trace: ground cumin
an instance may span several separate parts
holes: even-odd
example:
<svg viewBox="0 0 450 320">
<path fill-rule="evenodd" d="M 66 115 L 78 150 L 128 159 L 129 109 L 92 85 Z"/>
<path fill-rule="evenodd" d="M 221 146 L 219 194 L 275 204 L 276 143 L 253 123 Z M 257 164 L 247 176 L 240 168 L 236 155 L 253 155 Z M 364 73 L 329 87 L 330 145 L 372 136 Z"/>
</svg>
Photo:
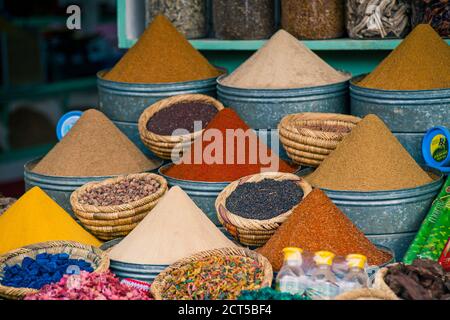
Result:
<svg viewBox="0 0 450 320">
<path fill-rule="evenodd" d="M 264 144 L 256 137 L 255 133 L 251 132 L 250 135 L 256 139 L 256 144 L 258 147 L 258 154 L 256 163 L 252 164 L 250 161 L 250 154 L 249 150 L 250 142 L 247 138 L 245 145 L 238 146 L 236 138 L 233 144 L 234 160 L 232 164 L 226 164 L 226 157 L 228 150 L 226 140 L 226 130 L 231 129 L 236 130 L 241 129 L 245 131 L 249 130 L 248 126 L 232 109 L 226 108 L 221 110 L 206 128 L 202 136 L 198 138 L 201 144 L 201 150 L 202 152 L 215 141 L 204 139 L 205 134 L 211 129 L 217 129 L 222 133 L 223 139 L 222 149 L 224 150 L 221 159 L 222 163 L 207 164 L 204 160 L 199 164 L 195 164 L 187 163 L 187 159 L 194 159 L 195 155 L 195 143 L 183 158 L 181 163 L 170 167 L 164 174 L 174 178 L 186 180 L 214 182 L 230 182 L 245 176 L 253 174 L 260 173 L 262 169 L 270 167 L 270 164 L 267 165 L 262 163 L 259 154 L 267 154 L 272 163 L 279 163 L 279 169 L 272 171 L 289 172 L 293 172 L 297 169 L 292 167 L 277 156 Z M 245 159 L 244 164 L 237 164 L 238 149 L 244 150 L 245 154 Z"/>
<path fill-rule="evenodd" d="M 75 176 L 79 177 L 88 176 L 105 176 L 132 173 L 137 173 L 150 170 L 157 167 L 157 163 L 147 158 L 103 113 L 93 109 L 84 112 L 82 116 L 64 138 L 33 168 L 33 172 L 46 175 L 57 176 Z"/>
<path fill-rule="evenodd" d="M 331 251 L 339 256 L 345 256 L 352 253 L 358 253 L 367 256 L 370 265 L 379 265 L 389 261 L 391 256 L 375 247 L 351 221 L 345 214 L 341 212 L 325 194 L 321 189 L 314 189 L 293 211 L 289 218 L 278 229 L 265 245 L 256 250 L 269 259 L 275 271 L 280 270 L 283 262 L 283 248 L 292 246 L 299 247 L 306 251 L 313 252 L 323 250 Z"/>
<path fill-rule="evenodd" d="M 221 73 L 207 61 L 205 57 L 190 44 L 164 16 L 158 15 L 154 20 L 147 28 L 141 36 L 138 41 L 104 77 L 105 79 L 119 82 L 138 83 L 161 83 L 180 82 L 197 80 L 217 77 Z"/>
<path fill-rule="evenodd" d="M 363 191 L 374 191 L 403 189 L 417 187 L 432 182 L 430 177 L 414 160 L 390 131 L 380 118 L 374 115 L 368 115 L 353 128 L 350 134 L 345 137 L 337 147 L 322 163 L 315 171 L 306 178 L 311 184 L 317 187 L 334 190 Z"/>
<path fill-rule="evenodd" d="M 419 24 L 403 41 L 395 50 L 388 55 L 375 70 L 364 78 L 358 85 L 369 88 L 391 90 L 426 90 L 433 89 L 450 88 L 450 46 L 443 40 L 429 24 Z"/>
</svg>

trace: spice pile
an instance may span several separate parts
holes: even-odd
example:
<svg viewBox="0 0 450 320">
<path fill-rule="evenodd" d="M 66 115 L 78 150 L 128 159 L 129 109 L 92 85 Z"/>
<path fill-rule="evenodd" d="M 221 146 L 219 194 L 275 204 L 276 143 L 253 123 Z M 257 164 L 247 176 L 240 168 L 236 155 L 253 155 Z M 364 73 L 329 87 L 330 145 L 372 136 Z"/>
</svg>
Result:
<svg viewBox="0 0 450 320">
<path fill-rule="evenodd" d="M 157 163 L 147 158 L 102 112 L 92 109 L 85 112 L 62 140 L 33 168 L 33 172 L 46 175 L 55 176 L 74 176 L 78 177 L 95 176 L 106 176 L 133 173 L 139 173 L 157 168 Z"/>
<path fill-rule="evenodd" d="M 104 79 L 118 82 L 137 83 L 168 83 L 190 81 L 219 77 L 219 71 L 206 60 L 206 58 L 191 45 L 164 16 L 158 15 L 140 37 L 138 41 L 104 77 Z"/>
<path fill-rule="evenodd" d="M 226 200 L 226 208 L 232 213 L 241 217 L 249 219 L 265 220 L 273 218 L 292 209 L 296 205 L 300 202 L 303 196 L 303 191 L 294 181 L 288 180 L 279 181 L 271 179 L 265 179 L 259 182 L 249 182 L 239 185 L 230 195 Z"/>
<path fill-rule="evenodd" d="M 120 283 L 120 280 L 111 273 L 109 271 L 105 273 L 90 273 L 82 271 L 79 275 L 66 275 L 57 283 L 44 286 L 38 293 L 27 295 L 24 300 L 151 300 L 146 291 L 136 289 Z"/>
<path fill-rule="evenodd" d="M 393 190 L 418 187 L 432 182 L 430 177 L 415 161 L 381 120 L 376 115 L 368 115 L 353 128 L 350 134 L 345 137 L 338 145 L 336 149 L 329 155 L 315 171 L 306 178 L 311 184 L 317 187 L 333 190 L 362 191 L 370 191 Z"/>
<path fill-rule="evenodd" d="M 180 187 L 172 187 L 145 218 L 140 222 L 138 226 L 119 243 L 112 248 L 109 255 L 112 260 L 138 264 L 169 265 L 182 258 L 201 251 L 219 248 L 235 246 L 209 219 L 195 204 Z"/>
<path fill-rule="evenodd" d="M 148 131 L 152 132 L 159 135 L 172 135 L 175 130 L 184 129 L 193 134 L 195 128 L 194 126 L 194 122 L 201 122 L 201 129 L 205 128 L 218 112 L 217 108 L 210 104 L 203 102 L 181 102 L 172 105 L 157 112 L 149 119 L 146 126 Z"/>
<path fill-rule="evenodd" d="M 136 201 L 151 195 L 158 191 L 160 185 L 158 181 L 149 176 L 144 176 L 142 177 L 128 178 L 115 183 L 104 185 L 87 190 L 80 195 L 78 200 L 80 204 L 85 204 L 97 206 L 109 206 L 120 205 Z"/>
<path fill-rule="evenodd" d="M 81 227 L 76 221 L 45 193 L 38 187 L 34 187 L 27 192 L 12 206 L 0 217 L 0 254 L 25 246 L 37 243 L 50 241 L 61 240 L 74 241 L 89 245 L 100 246 L 101 242 Z"/>
<path fill-rule="evenodd" d="M 212 256 L 210 257 L 188 263 L 172 271 L 169 276 L 165 278 L 165 286 L 162 291 L 162 297 L 166 300 L 223 300 L 236 299 L 242 290 L 260 289 L 264 275 L 262 265 L 252 258 L 240 256 Z"/>
<path fill-rule="evenodd" d="M 384 278 L 384 280 L 394 293 L 400 298 L 408 300 L 450 300 L 450 272 L 445 273 L 441 265 L 435 261 L 429 260 L 417 259 L 410 265 L 406 265 L 402 263 L 390 266 Z"/>
<path fill-rule="evenodd" d="M 299 130 L 303 129 L 307 129 L 317 131 L 327 132 L 338 133 L 350 133 L 352 129 L 353 128 L 343 125 L 333 125 L 325 123 L 322 123 L 318 124 L 306 124 L 298 125 L 297 128 Z"/>
<path fill-rule="evenodd" d="M 0 283 L 5 286 L 20 288 L 28 288 L 39 289 L 43 287 L 44 285 L 60 281 L 69 266 L 75 266 L 87 272 L 93 272 L 94 270 L 89 262 L 81 259 L 71 259 L 67 253 L 53 254 L 43 253 L 36 255 L 35 259 L 29 257 L 25 257 L 20 264 L 5 267 L 2 272 L 2 277 Z"/>
<path fill-rule="evenodd" d="M 231 74 L 222 80 L 221 84 L 232 87 L 243 88 L 266 89 L 280 89 L 297 88 L 326 85 L 347 80 L 349 76 L 342 74 L 334 69 L 294 37 L 285 31 L 280 30 L 259 50 Z"/>
<path fill-rule="evenodd" d="M 255 174 L 265 170 L 293 173 L 295 169 L 282 160 L 260 141 L 257 136 L 239 116 L 232 109 L 226 108 L 221 110 L 206 128 L 202 135 L 194 141 L 189 151 L 185 153 L 180 163 L 172 166 L 163 173 L 173 178 L 185 180 L 213 182 L 230 182 L 245 176 Z M 247 133 L 246 139 L 241 139 L 233 138 L 230 144 L 227 131 L 232 129 L 236 133 Z M 211 133 L 215 137 L 215 132 L 220 132 L 222 139 L 218 141 L 207 138 L 203 138 Z M 204 159 L 210 155 L 205 150 L 211 152 L 211 156 L 215 160 L 212 164 L 210 159 Z M 256 146 L 257 150 L 250 150 L 250 146 Z M 232 162 L 229 158 L 230 154 L 233 155 Z M 245 143 L 239 144 L 240 140 L 245 141 Z M 210 151 L 217 146 L 215 152 Z M 242 159 L 238 156 L 243 154 Z M 263 160 L 262 155 L 267 158 Z M 200 158 L 199 162 L 194 162 Z"/>
<path fill-rule="evenodd" d="M 375 70 L 357 84 L 368 88 L 390 90 L 426 90 L 446 88 L 450 88 L 450 47 L 433 29 L 430 25 L 424 24 L 420 24 L 406 37 L 404 41 L 380 63 Z"/>
<path fill-rule="evenodd" d="M 265 245 L 256 250 L 269 259 L 275 271 L 280 270 L 283 262 L 283 254 L 282 250 L 287 247 L 299 247 L 306 251 L 315 252 L 323 250 L 330 251 L 339 256 L 344 256 L 354 253 L 362 254 L 366 256 L 370 265 L 380 265 L 389 261 L 392 257 L 388 254 L 377 249 L 351 221 L 345 214 L 341 212 L 325 194 L 320 189 L 314 189 L 298 206 L 294 208 L 293 212 L 286 221 L 278 229 Z"/>
</svg>

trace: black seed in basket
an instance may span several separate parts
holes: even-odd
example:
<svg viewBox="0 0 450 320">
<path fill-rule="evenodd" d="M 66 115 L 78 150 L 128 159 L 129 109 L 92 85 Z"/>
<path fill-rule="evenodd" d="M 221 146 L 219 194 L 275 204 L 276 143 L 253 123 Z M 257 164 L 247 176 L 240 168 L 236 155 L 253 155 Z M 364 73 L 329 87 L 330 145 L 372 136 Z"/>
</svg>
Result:
<svg viewBox="0 0 450 320">
<path fill-rule="evenodd" d="M 303 190 L 294 182 L 289 180 L 281 181 L 270 179 L 265 179 L 259 182 L 250 182 L 239 185 L 230 195 L 227 199 L 225 206 L 230 212 L 243 218 L 259 220 L 265 220 L 273 218 L 292 209 L 296 205 L 300 202 L 303 196 Z"/>
<path fill-rule="evenodd" d="M 182 102 L 173 105 L 167 108 L 165 108 L 157 112 L 151 117 L 147 123 L 147 130 L 156 134 L 163 135 L 171 135 L 177 129 L 185 129 L 191 133 L 194 132 L 194 121 L 202 121 L 202 129 L 206 127 L 218 111 L 213 105 L 203 102 Z"/>
</svg>

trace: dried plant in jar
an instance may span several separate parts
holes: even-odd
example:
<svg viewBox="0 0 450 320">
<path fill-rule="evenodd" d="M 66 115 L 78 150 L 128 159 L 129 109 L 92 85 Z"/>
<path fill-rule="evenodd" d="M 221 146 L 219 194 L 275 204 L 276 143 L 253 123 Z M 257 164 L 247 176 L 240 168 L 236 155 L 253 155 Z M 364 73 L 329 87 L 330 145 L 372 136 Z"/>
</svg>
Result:
<svg viewBox="0 0 450 320">
<path fill-rule="evenodd" d="M 257 39 L 265 39 L 270 37 L 273 33 L 275 29 L 274 14 L 274 0 L 212 0 L 213 20 L 216 38 L 221 39 L 232 39 L 230 40 L 246 39 L 250 40 Z"/>
<path fill-rule="evenodd" d="M 284 29 L 299 39 L 323 39 L 338 38 L 343 36 L 345 32 L 345 23 L 344 0 L 327 0 L 309 1 L 287 0 L 282 0 L 282 28 Z"/>
<path fill-rule="evenodd" d="M 206 0 L 146 0 L 146 20 L 147 24 L 151 23 L 158 14 L 164 14 L 184 36 L 189 39 L 206 37 Z"/>
<path fill-rule="evenodd" d="M 422 23 L 430 24 L 441 36 L 446 37 L 450 37 L 450 0 L 412 0 L 411 9 L 411 21 L 412 27 Z"/>
<path fill-rule="evenodd" d="M 409 6 L 407 2 L 403 0 L 346 0 L 346 22 L 348 34 L 352 38 L 402 38 L 409 30 Z"/>
</svg>

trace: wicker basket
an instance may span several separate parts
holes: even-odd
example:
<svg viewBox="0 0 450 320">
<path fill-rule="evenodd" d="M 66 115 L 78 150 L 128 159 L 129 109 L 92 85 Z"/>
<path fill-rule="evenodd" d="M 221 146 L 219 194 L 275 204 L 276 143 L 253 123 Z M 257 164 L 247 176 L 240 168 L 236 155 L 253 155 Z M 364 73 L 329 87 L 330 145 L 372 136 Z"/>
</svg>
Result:
<svg viewBox="0 0 450 320">
<path fill-rule="evenodd" d="M 223 109 L 224 107 L 221 103 L 212 97 L 200 94 L 187 94 L 170 97 L 157 102 L 146 109 L 140 117 L 138 125 L 139 129 L 140 137 L 145 146 L 151 150 L 154 154 L 163 159 L 171 159 L 172 152 L 180 156 L 183 150 L 190 146 L 193 140 L 202 134 L 203 130 L 185 135 L 174 136 L 170 135 L 159 135 L 147 130 L 147 124 L 150 118 L 159 111 L 178 103 L 187 102 L 201 102 L 209 104 L 213 106 L 219 111 Z"/>
<path fill-rule="evenodd" d="M 234 238 L 242 244 L 248 246 L 263 246 L 278 228 L 288 217 L 292 213 L 292 209 L 273 218 L 265 220 L 247 219 L 232 213 L 226 207 L 226 200 L 239 185 L 250 182 L 258 182 L 264 179 L 271 179 L 280 181 L 287 180 L 292 180 L 296 182 L 303 191 L 305 197 L 312 191 L 312 187 L 303 179 L 293 174 L 273 172 L 268 172 L 244 177 L 228 185 L 218 196 L 215 203 L 216 210 L 219 221 Z"/>
<path fill-rule="evenodd" d="M 253 258 L 262 265 L 263 271 L 263 280 L 259 288 L 266 287 L 270 287 L 273 279 L 273 272 L 272 267 L 267 258 L 253 251 L 242 248 L 220 248 L 222 249 L 217 249 L 205 251 L 192 255 L 189 257 L 181 259 L 170 266 L 157 276 L 151 287 L 151 293 L 156 300 L 163 300 L 163 294 L 166 283 L 166 278 L 170 275 L 172 271 L 181 267 L 188 263 L 201 260 L 213 256 L 241 256 Z"/>
<path fill-rule="evenodd" d="M 77 242 L 67 241 L 52 241 L 32 245 L 17 249 L 0 256 L 0 278 L 6 265 L 11 266 L 16 264 L 20 264 L 25 257 L 29 257 L 33 258 L 37 255 L 43 253 L 54 254 L 61 253 L 65 253 L 69 254 L 71 258 L 78 259 L 82 259 L 90 263 L 94 269 L 94 272 L 106 272 L 109 268 L 109 257 L 105 252 L 96 247 L 82 244 Z M 0 297 L 17 300 L 22 299 L 29 294 L 37 293 L 39 290 L 28 288 L 17 288 L 4 286 L 0 284 Z"/>
<path fill-rule="evenodd" d="M 79 188 L 72 193 L 70 200 L 73 211 L 85 228 L 100 239 L 105 240 L 111 240 L 115 238 L 125 236 L 136 227 L 155 206 L 168 189 L 167 181 L 161 176 L 151 173 L 142 173 L 138 174 L 134 174 L 112 178 L 99 182 L 94 182 L 88 183 Z M 139 178 L 141 177 L 150 177 L 159 182 L 160 187 L 155 193 L 136 201 L 120 205 L 106 206 L 96 206 L 79 203 L 79 197 L 85 192 L 101 186 L 119 182 L 126 179 Z"/>
<path fill-rule="evenodd" d="M 373 289 L 365 288 L 363 289 L 359 289 L 350 291 L 339 295 L 334 298 L 336 300 L 398 300 L 398 298 L 394 295 L 388 293 L 382 290 L 377 289 Z"/>
<path fill-rule="evenodd" d="M 285 116 L 280 123 L 278 127 L 279 131 L 280 140 L 288 155 L 294 162 L 298 164 L 316 167 L 336 148 L 339 143 L 348 133 L 344 132 L 327 132 L 308 128 L 305 126 L 315 126 L 319 125 L 336 126 L 342 127 L 350 130 L 362 119 L 352 116 L 339 114 L 321 113 L 300 113 Z"/>
</svg>

